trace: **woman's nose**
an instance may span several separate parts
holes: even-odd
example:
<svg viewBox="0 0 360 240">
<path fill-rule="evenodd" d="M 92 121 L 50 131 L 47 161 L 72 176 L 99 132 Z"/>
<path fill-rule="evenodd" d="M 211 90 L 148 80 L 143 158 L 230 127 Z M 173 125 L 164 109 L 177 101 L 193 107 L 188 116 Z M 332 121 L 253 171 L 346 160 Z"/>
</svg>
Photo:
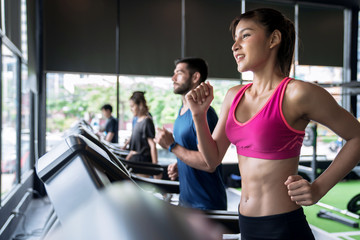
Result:
<svg viewBox="0 0 360 240">
<path fill-rule="evenodd" d="M 234 51 L 235 51 L 239 49 L 240 47 L 240 43 L 239 45 L 238 41 L 235 41 L 231 48 L 233 52 Z"/>
</svg>

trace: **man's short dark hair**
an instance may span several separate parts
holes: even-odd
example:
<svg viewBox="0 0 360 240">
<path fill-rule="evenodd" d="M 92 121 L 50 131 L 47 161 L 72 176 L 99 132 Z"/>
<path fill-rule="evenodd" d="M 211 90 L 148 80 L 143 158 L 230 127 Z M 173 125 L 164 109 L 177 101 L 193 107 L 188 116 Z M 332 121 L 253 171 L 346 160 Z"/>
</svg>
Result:
<svg viewBox="0 0 360 240">
<path fill-rule="evenodd" d="M 111 105 L 110 104 L 106 104 L 102 106 L 101 109 L 101 110 L 105 109 L 103 110 L 110 110 L 111 113 L 113 109 Z"/>
<path fill-rule="evenodd" d="M 195 73 L 195 72 L 199 72 L 200 74 L 200 82 L 204 82 L 207 78 L 208 74 L 208 66 L 205 60 L 201 58 L 191 57 L 188 57 L 184 58 L 180 58 L 176 60 L 175 61 L 175 66 L 180 63 L 186 63 L 191 75 Z"/>
</svg>

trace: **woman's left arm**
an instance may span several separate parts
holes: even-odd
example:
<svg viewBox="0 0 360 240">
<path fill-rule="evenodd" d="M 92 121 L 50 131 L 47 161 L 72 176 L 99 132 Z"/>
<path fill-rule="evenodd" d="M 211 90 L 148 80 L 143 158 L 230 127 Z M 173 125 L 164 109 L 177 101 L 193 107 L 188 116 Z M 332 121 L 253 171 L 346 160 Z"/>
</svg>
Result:
<svg viewBox="0 0 360 240">
<path fill-rule="evenodd" d="M 154 142 L 153 138 L 147 138 L 148 143 L 150 147 L 150 151 L 153 165 L 154 164 L 157 164 L 158 163 L 158 159 L 156 145 L 155 140 Z"/>
<path fill-rule="evenodd" d="M 298 95 L 297 102 L 297 111 L 302 112 L 305 119 L 312 120 L 326 126 L 347 142 L 344 145 L 328 168 L 312 183 L 307 182 L 298 175 L 290 176 L 284 184 L 287 185 L 289 196 L 299 205 L 310 205 L 314 204 L 318 201 L 337 183 L 342 179 L 359 163 L 360 157 L 360 123 L 355 117 L 339 105 L 331 95 L 324 89 L 314 84 L 302 82 L 298 82 L 299 88 L 296 94 Z"/>
</svg>

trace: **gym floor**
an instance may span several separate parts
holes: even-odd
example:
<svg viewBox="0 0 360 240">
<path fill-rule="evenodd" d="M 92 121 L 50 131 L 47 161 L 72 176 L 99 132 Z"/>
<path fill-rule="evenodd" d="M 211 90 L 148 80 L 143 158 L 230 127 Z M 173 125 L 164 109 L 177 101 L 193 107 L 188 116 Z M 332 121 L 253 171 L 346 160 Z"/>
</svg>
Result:
<svg viewBox="0 0 360 240">
<path fill-rule="evenodd" d="M 324 231 L 328 233 L 336 239 L 360 240 L 360 229 L 351 227 L 341 223 L 331 220 L 317 217 L 317 213 L 321 210 L 325 210 L 358 223 L 360 226 L 360 220 L 349 217 L 337 212 L 332 210 L 326 209 L 317 205 L 307 207 L 303 207 L 308 221 L 311 225 Z M 351 198 L 360 193 L 360 180 L 347 180 L 340 182 L 325 195 L 320 201 L 321 202 L 332 206 L 342 210 L 347 209 L 347 205 Z"/>
</svg>

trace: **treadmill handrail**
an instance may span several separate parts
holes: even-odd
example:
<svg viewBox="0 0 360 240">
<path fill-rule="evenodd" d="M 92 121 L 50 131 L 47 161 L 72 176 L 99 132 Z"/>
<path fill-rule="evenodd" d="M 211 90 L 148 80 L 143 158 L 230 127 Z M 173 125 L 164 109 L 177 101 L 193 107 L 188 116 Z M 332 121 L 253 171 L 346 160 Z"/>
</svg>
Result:
<svg viewBox="0 0 360 240">
<path fill-rule="evenodd" d="M 140 183 L 145 183 L 149 184 L 154 185 L 169 193 L 179 193 L 180 191 L 179 187 L 180 185 L 178 181 L 165 180 L 161 179 L 156 179 L 143 177 L 133 174 L 131 174 L 131 177 L 135 182 Z"/>
</svg>

